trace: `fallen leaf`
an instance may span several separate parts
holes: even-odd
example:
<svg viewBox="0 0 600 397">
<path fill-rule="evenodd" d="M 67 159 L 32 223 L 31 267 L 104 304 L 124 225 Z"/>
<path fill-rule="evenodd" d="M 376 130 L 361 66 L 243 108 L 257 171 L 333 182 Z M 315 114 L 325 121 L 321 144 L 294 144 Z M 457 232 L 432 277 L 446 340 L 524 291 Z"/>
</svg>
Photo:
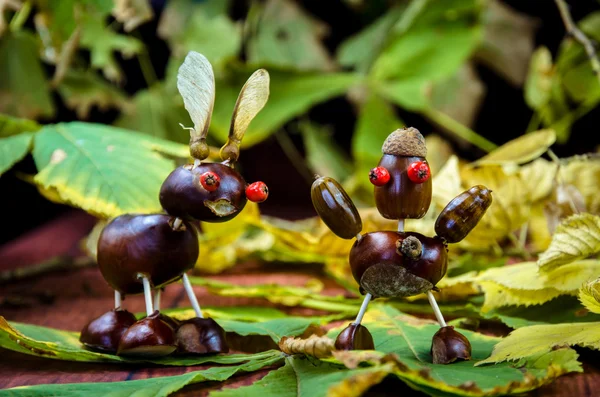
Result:
<svg viewBox="0 0 600 397">
<path fill-rule="evenodd" d="M 556 140 L 556 133 L 552 130 L 547 129 L 525 134 L 520 137 L 510 141 L 473 163 L 473 166 L 482 165 L 522 164 L 534 160 L 546 152 L 550 146 L 552 146 Z"/>
<path fill-rule="evenodd" d="M 592 313 L 600 313 L 600 278 L 590 281 L 582 286 L 579 292 L 579 299 L 584 306 Z"/>
</svg>

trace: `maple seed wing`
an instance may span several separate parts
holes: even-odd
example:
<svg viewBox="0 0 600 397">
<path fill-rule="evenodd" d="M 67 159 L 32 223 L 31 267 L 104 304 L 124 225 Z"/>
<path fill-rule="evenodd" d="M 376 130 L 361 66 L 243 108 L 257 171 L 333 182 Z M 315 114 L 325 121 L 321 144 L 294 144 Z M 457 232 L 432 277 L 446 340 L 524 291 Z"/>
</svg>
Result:
<svg viewBox="0 0 600 397">
<path fill-rule="evenodd" d="M 239 146 L 250 123 L 265 105 L 269 96 L 270 75 L 265 69 L 259 69 L 253 73 L 242 88 L 235 105 L 234 109 L 227 143 L 223 147 L 221 151 L 221 156 L 223 160 L 230 159 L 234 161 L 237 160 Z"/>
<path fill-rule="evenodd" d="M 204 55 L 190 50 L 178 71 L 177 82 L 177 87 L 180 93 L 183 98 L 185 107 L 189 114 L 194 124 L 194 128 L 190 132 L 192 139 L 196 138 L 205 139 L 207 134 L 213 109 L 215 97 L 215 81 L 212 66 Z"/>
</svg>

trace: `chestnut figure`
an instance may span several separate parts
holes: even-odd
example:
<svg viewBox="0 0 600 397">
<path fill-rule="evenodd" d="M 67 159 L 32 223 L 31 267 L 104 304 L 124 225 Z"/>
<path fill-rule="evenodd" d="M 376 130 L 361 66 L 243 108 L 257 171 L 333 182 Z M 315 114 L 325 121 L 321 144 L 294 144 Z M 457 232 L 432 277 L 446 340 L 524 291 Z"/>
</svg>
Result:
<svg viewBox="0 0 600 397">
<path fill-rule="evenodd" d="M 118 308 L 108 312 L 86 324 L 80 334 L 80 341 L 87 347 L 91 349 L 107 353 L 116 353 L 121 338 L 124 332 L 132 325 L 136 322 L 135 316 L 128 311 Z"/>
<path fill-rule="evenodd" d="M 105 227 L 99 238 L 97 260 L 101 273 L 111 287 L 122 294 L 135 294 L 143 292 L 143 284 L 139 277 L 141 275 L 147 276 L 153 287 L 157 288 L 180 278 L 183 273 L 193 268 L 199 255 L 199 248 L 197 232 L 190 223 L 184 222 L 184 227 L 174 231 L 170 223 L 171 216 L 156 214 L 154 215 L 122 215 L 116 218 Z"/>
<path fill-rule="evenodd" d="M 235 105 L 228 139 L 221 151 L 222 164 L 202 162 L 211 154 L 206 139 L 215 97 L 215 81 L 212 66 L 203 55 L 190 51 L 178 72 L 177 85 L 194 125 L 190 130 L 190 153 L 194 159 L 193 163 L 176 169 L 164 180 L 159 197 L 162 206 L 169 215 L 121 215 L 106 226 L 99 238 L 97 260 L 103 276 L 115 291 L 115 310 L 89 323 L 82 331 L 81 341 L 89 347 L 124 355 L 143 356 L 162 356 L 170 354 L 179 347 L 181 351 L 198 354 L 228 352 L 224 330 L 212 319 L 205 319 L 186 272 L 195 266 L 199 253 L 198 234 L 191 221 L 222 222 L 232 219 L 243 209 L 248 200 L 262 202 L 268 197 L 268 188 L 262 181 L 248 185 L 235 169 L 243 136 L 252 120 L 265 105 L 269 95 L 269 75 L 266 70 L 261 69 L 252 74 L 242 89 Z M 197 317 L 182 323 L 158 312 L 162 287 L 180 278 L 184 288 Z M 145 301 L 147 317 L 136 322 L 134 317 L 121 310 L 123 294 L 143 293 Z"/>
<path fill-rule="evenodd" d="M 313 184 L 312 193 L 313 203 L 317 212 L 327 226 L 341 238 L 357 238 L 350 251 L 349 262 L 352 273 L 365 297 L 355 321 L 341 332 L 336 341 L 336 348 L 344 350 L 373 348 L 372 336 L 361 323 L 371 299 L 379 297 L 403 297 L 426 293 L 441 329 L 433 338 L 432 355 L 435 363 L 447 364 L 459 360 L 470 360 L 470 344 L 465 337 L 447 325 L 432 292 L 447 272 L 448 253 L 447 244 L 460 241 L 475 227 L 491 203 L 491 192 L 483 186 L 475 186 L 452 200 L 439 216 L 435 228 L 437 236 L 430 237 L 414 232 L 404 232 L 404 220 L 408 218 L 421 218 L 428 212 L 432 198 L 431 171 L 426 159 L 427 150 L 423 136 L 414 127 L 392 131 L 382 146 L 383 155 L 378 165 L 369 172 L 369 179 L 374 186 L 374 195 L 377 209 L 384 218 L 398 220 L 398 231 L 377 231 L 360 235 L 362 225 L 359 214 L 351 200 L 338 183 L 330 178 L 320 178 Z"/>
<path fill-rule="evenodd" d="M 246 183 L 243 177 L 234 169 L 221 163 L 202 163 L 198 166 L 188 165 L 179 167 L 172 172 L 163 183 L 159 195 L 161 205 L 169 215 L 185 219 L 193 219 L 208 222 L 224 222 L 232 219 L 240 213 L 247 203 L 247 199 L 245 193 Z M 218 178 L 218 182 L 207 186 L 210 190 L 205 189 L 200 179 L 209 172 L 213 174 Z"/>
</svg>

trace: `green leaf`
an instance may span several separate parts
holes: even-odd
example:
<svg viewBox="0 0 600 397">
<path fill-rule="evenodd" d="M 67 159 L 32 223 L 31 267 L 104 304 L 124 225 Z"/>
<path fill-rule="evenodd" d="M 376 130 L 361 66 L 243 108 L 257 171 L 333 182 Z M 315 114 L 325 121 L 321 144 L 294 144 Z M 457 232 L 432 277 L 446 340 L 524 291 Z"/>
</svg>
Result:
<svg viewBox="0 0 600 397">
<path fill-rule="evenodd" d="M 496 165 L 521 164 L 529 162 L 543 155 L 556 141 L 556 133 L 552 130 L 547 129 L 528 133 L 510 141 L 485 156 L 474 163 L 473 166 L 486 165 Z"/>
<path fill-rule="evenodd" d="M 2 138 L 20 134 L 26 132 L 33 132 L 38 130 L 42 127 L 39 124 L 32 120 L 16 118 L 4 114 L 0 114 L 0 138 Z"/>
<path fill-rule="evenodd" d="M 44 126 L 34 137 L 33 157 L 39 172 L 33 180 L 41 189 L 54 191 L 63 202 L 83 209 L 100 217 L 112 217 L 125 213 L 142 213 L 157 212 L 161 210 L 158 198 L 159 189 L 166 176 L 175 168 L 175 163 L 159 154 L 164 153 L 172 156 L 187 157 L 188 147 L 130 131 L 109 126 L 86 123 L 75 122 Z"/>
<path fill-rule="evenodd" d="M 588 282 L 581 287 L 579 294 L 579 299 L 588 311 L 593 313 L 600 314 L 600 278 L 596 279 Z"/>
<path fill-rule="evenodd" d="M 75 110 L 79 119 L 87 119 L 92 108 L 97 107 L 100 111 L 105 111 L 111 108 L 121 108 L 126 106 L 128 102 L 126 96 L 121 90 L 102 79 L 96 73 L 70 70 L 57 88 L 65 103 L 68 108 Z"/>
<path fill-rule="evenodd" d="M 235 58 L 241 49 L 242 33 L 239 25 L 232 21 L 227 14 L 229 1 L 209 0 L 200 4 L 186 0 L 170 1 L 161 19 L 158 31 L 160 36 L 168 41 L 173 52 L 173 57 L 171 61 L 179 66 L 187 53 L 192 50 L 203 54 L 211 63 L 216 70 L 220 70 L 229 59 Z"/>
<path fill-rule="evenodd" d="M 226 331 L 235 333 L 243 336 L 254 335 L 265 335 L 271 337 L 273 341 L 277 343 L 283 336 L 296 336 L 301 335 L 311 324 L 324 325 L 333 319 L 339 318 L 339 316 L 319 317 L 300 317 L 288 316 L 288 317 L 261 322 L 246 322 L 222 319 L 218 322 Z"/>
<path fill-rule="evenodd" d="M 265 139 L 293 118 L 301 115 L 317 104 L 343 94 L 352 86 L 360 82 L 360 76 L 354 74 L 344 73 L 318 74 L 307 73 L 302 74 L 269 69 L 271 84 L 269 100 L 264 108 L 251 123 L 245 135 L 242 145 L 248 147 Z M 222 79 L 216 82 L 216 99 L 211 124 L 211 133 L 221 142 L 225 142 L 228 135 L 232 113 L 239 91 L 250 73 L 238 72 L 226 80 Z"/>
<path fill-rule="evenodd" d="M 344 370 L 341 366 L 317 361 L 312 362 L 300 357 L 293 356 L 285 358 L 285 366 L 271 372 L 265 377 L 251 385 L 234 389 L 225 389 L 221 391 L 211 392 L 210 397 L 236 397 L 240 396 L 287 397 L 350 396 L 359 396 L 371 386 L 380 382 L 390 370 L 386 368 L 365 368 L 350 370 Z M 342 393 L 336 393 L 333 389 L 345 380 L 352 381 L 353 388 Z M 355 381 L 366 375 L 369 379 L 360 383 Z"/>
<path fill-rule="evenodd" d="M 79 341 L 79 333 L 20 323 L 9 323 L 0 315 L 0 346 L 6 349 L 30 355 L 52 359 L 67 361 L 113 363 L 149 363 L 172 366 L 181 366 L 198 365 L 206 363 L 227 364 L 238 364 L 252 359 L 269 357 L 273 354 L 273 350 L 252 355 L 246 354 L 239 354 L 204 356 L 199 356 L 151 358 L 129 358 L 108 354 L 95 352 L 85 349 Z"/>
<path fill-rule="evenodd" d="M 357 172 L 360 173 L 360 178 L 366 183 L 368 180 L 368 171 L 377 165 L 382 155 L 381 148 L 384 141 L 391 132 L 404 126 L 404 123 L 396 116 L 394 108 L 386 101 L 373 92 L 361 106 L 355 131 L 352 137 L 352 154 L 357 163 Z"/>
<path fill-rule="evenodd" d="M 10 396 L 39 397 L 51 395 L 73 397 L 106 396 L 149 396 L 158 397 L 167 396 L 179 390 L 188 385 L 211 381 L 220 382 L 240 373 L 257 371 L 265 367 L 275 365 L 281 361 L 282 357 L 280 352 L 271 351 L 269 355 L 260 354 L 254 355 L 248 355 L 248 361 L 237 365 L 229 366 L 217 366 L 198 371 L 193 371 L 182 375 L 152 378 L 148 379 L 117 382 L 60 384 L 26 386 L 0 391 L 0 395 L 5 393 Z"/>
<path fill-rule="evenodd" d="M 115 126 L 129 129 L 144 133 L 158 138 L 165 139 L 188 145 L 190 138 L 190 132 L 180 127 L 179 122 L 185 126 L 191 126 L 190 118 L 183 105 L 183 102 L 179 94 L 171 93 L 161 84 L 157 84 L 148 89 L 138 91 L 133 100 L 133 104 L 127 107 L 119 118 L 115 121 Z"/>
<path fill-rule="evenodd" d="M 31 33 L 20 32 L 15 34 L 5 34 L 0 40 L 0 90 L 0 112 L 15 116 L 33 119 L 53 116 L 55 111 L 45 73 L 39 60 L 36 38 Z"/>
<path fill-rule="evenodd" d="M 320 41 L 327 32 L 327 26 L 311 17 L 294 2 L 287 0 L 272 0 L 267 2 L 257 14 L 255 26 L 248 39 L 247 46 L 247 54 L 249 63 L 301 71 L 322 70 L 333 70 L 335 66 L 327 50 Z"/>
<path fill-rule="evenodd" d="M 340 44 L 337 53 L 337 59 L 340 65 L 347 67 L 353 67 L 358 71 L 365 74 L 374 60 L 382 49 L 391 29 L 404 12 L 404 8 L 400 7 L 395 7 L 388 10 L 378 19 L 360 32 L 348 38 Z"/>
<path fill-rule="evenodd" d="M 495 346 L 492 355 L 488 358 L 477 363 L 479 365 L 517 360 L 526 357 L 549 352 L 556 348 L 567 346 L 580 346 L 600 350 L 600 322 L 593 322 L 589 323 L 568 323 L 545 325 L 536 325 L 517 329 Z"/>
<path fill-rule="evenodd" d="M 288 316 L 282 311 L 271 307 L 233 306 L 224 306 L 218 307 L 206 306 L 202 306 L 202 311 L 208 317 L 219 319 L 232 320 L 250 322 L 261 322 L 284 318 Z M 169 309 L 161 309 L 161 312 L 176 318 L 188 319 L 194 317 L 196 312 L 191 308 L 173 308 Z M 145 311 L 137 317 L 145 316 Z"/>
<path fill-rule="evenodd" d="M 350 175 L 353 170 L 353 165 L 348 157 L 334 141 L 331 134 L 326 128 L 307 121 L 300 124 L 300 129 L 303 137 L 306 154 L 306 159 L 312 171 L 317 174 L 329 176 L 339 181 L 343 181 Z"/>
<path fill-rule="evenodd" d="M 528 106 L 535 110 L 539 110 L 543 107 L 550 101 L 552 92 L 552 80 L 555 73 L 553 66 L 551 53 L 547 47 L 541 46 L 532 55 L 530 62 L 529 70 L 524 89 L 525 99 Z"/>
<path fill-rule="evenodd" d="M 576 214 L 566 219 L 558 225 L 553 236 L 551 243 L 547 250 L 540 255 L 538 261 L 541 270 L 546 272 L 579 259 L 587 257 L 600 252 L 600 217 L 587 213 Z"/>
<path fill-rule="evenodd" d="M 32 133 L 24 133 L 4 138 L 0 138 L 0 175 L 9 170 L 12 166 L 23 158 L 29 153 L 32 139 L 34 134 Z"/>
<path fill-rule="evenodd" d="M 406 315 L 387 305 L 371 304 L 366 314 L 364 324 L 372 334 L 377 352 L 341 352 L 334 356 L 352 368 L 363 360 L 379 366 L 384 362 L 393 362 L 395 366 L 393 373 L 401 379 L 423 390 L 431 390 L 434 395 L 442 393 L 465 395 L 465 389 L 469 390 L 469 396 L 476 396 L 515 394 L 536 388 L 562 374 L 573 371 L 581 371 L 581 367 L 577 360 L 577 354 L 571 349 L 563 349 L 547 352 L 543 350 L 516 365 L 505 363 L 492 366 L 475 366 L 474 362 L 488 358 L 494 346 L 502 339 L 464 330 L 460 330 L 470 341 L 472 348 L 472 360 L 453 363 L 449 365 L 432 364 L 432 358 L 430 352 L 432 337 L 439 328 L 437 323 Z M 330 336 L 335 336 L 341 329 L 331 330 Z M 396 356 L 385 355 L 392 353 Z"/>
</svg>

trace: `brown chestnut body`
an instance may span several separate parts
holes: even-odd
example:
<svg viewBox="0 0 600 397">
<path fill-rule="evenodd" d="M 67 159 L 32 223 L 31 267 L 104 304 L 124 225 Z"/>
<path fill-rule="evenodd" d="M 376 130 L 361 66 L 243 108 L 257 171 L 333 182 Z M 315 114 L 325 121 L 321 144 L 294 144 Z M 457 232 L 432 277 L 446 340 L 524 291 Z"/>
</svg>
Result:
<svg viewBox="0 0 600 397">
<path fill-rule="evenodd" d="M 438 238 L 427 237 L 415 232 L 408 232 L 404 233 L 389 231 L 381 231 L 364 234 L 361 239 L 356 241 L 351 250 L 349 259 L 352 272 L 355 279 L 364 290 L 370 293 L 375 297 L 408 296 L 424 292 L 432 288 L 445 274 L 447 270 L 447 249 L 443 241 Z M 421 245 L 421 253 L 415 257 L 406 256 L 398 249 L 407 237 L 417 238 Z"/>
<path fill-rule="evenodd" d="M 431 354 L 432 354 L 434 364 L 449 364 L 456 361 L 466 361 L 471 359 L 471 345 L 468 339 L 462 334 L 455 330 L 453 326 L 446 326 L 439 329 L 434 336 L 432 340 Z"/>
<path fill-rule="evenodd" d="M 336 339 L 335 344 L 336 350 L 374 350 L 374 343 L 372 335 L 367 328 L 360 324 L 351 323 L 343 330 L 340 333 Z"/>
<path fill-rule="evenodd" d="M 432 185 L 431 178 L 422 183 L 416 183 L 411 181 L 408 176 L 407 170 L 410 164 L 417 161 L 425 161 L 424 157 L 414 157 L 400 156 L 389 154 L 384 154 L 379 162 L 378 166 L 386 168 L 390 174 L 390 178 L 389 182 L 382 186 L 375 186 L 374 191 L 375 202 L 378 210 L 383 217 L 389 219 L 415 219 L 422 218 L 426 213 L 430 206 L 432 195 Z"/>
<path fill-rule="evenodd" d="M 222 353 L 227 353 L 229 350 L 224 329 L 211 318 L 192 318 L 182 323 L 178 328 L 176 332 L 176 341 L 179 353 L 205 354 Z"/>
<path fill-rule="evenodd" d="M 197 232 L 189 223 L 184 222 L 185 228 L 175 231 L 170 225 L 170 216 L 157 214 L 155 215 L 123 215 L 116 218 L 105 227 L 99 238 L 97 259 L 100 270 L 105 280 L 116 290 L 123 294 L 134 294 L 143 292 L 143 285 L 138 275 L 146 276 L 155 288 L 178 279 L 185 272 L 193 268 L 198 258 L 199 248 Z"/>
<path fill-rule="evenodd" d="M 492 198 L 491 191 L 484 186 L 480 185 L 476 185 L 456 197 L 442 210 L 437 219 L 435 225 L 435 231 L 438 236 L 444 239 L 449 243 L 456 243 L 464 239 L 468 234 L 479 222 L 492 202 Z"/>
<path fill-rule="evenodd" d="M 235 217 L 245 207 L 247 200 L 245 193 L 246 183 L 242 176 L 234 169 L 221 163 L 203 163 L 194 168 L 190 165 L 179 167 L 172 172 L 162 184 L 159 196 L 160 202 L 162 206 L 168 214 L 183 219 L 193 219 L 208 222 L 225 222 Z M 219 187 L 213 191 L 209 191 L 202 187 L 199 176 L 207 172 L 214 172 L 220 179 Z"/>
<path fill-rule="evenodd" d="M 108 353 L 115 353 L 118 348 L 120 339 L 127 329 L 137 321 L 135 316 L 131 313 L 125 310 L 119 308 L 110 311 L 91 321 L 82 329 L 80 336 L 80 341 L 89 348 L 95 350 Z"/>
<path fill-rule="evenodd" d="M 318 214 L 331 231 L 338 236 L 345 239 L 353 239 L 362 229 L 362 221 L 356 208 L 349 196 L 337 181 L 328 177 L 319 177 L 313 183 L 311 189 L 311 197 L 313 205 Z"/>
<path fill-rule="evenodd" d="M 161 319 L 159 311 L 155 311 L 154 313 L 132 325 L 122 336 L 119 345 L 117 354 L 121 355 L 151 357 L 158 357 L 172 354 L 176 349 L 174 329 Z"/>
</svg>

